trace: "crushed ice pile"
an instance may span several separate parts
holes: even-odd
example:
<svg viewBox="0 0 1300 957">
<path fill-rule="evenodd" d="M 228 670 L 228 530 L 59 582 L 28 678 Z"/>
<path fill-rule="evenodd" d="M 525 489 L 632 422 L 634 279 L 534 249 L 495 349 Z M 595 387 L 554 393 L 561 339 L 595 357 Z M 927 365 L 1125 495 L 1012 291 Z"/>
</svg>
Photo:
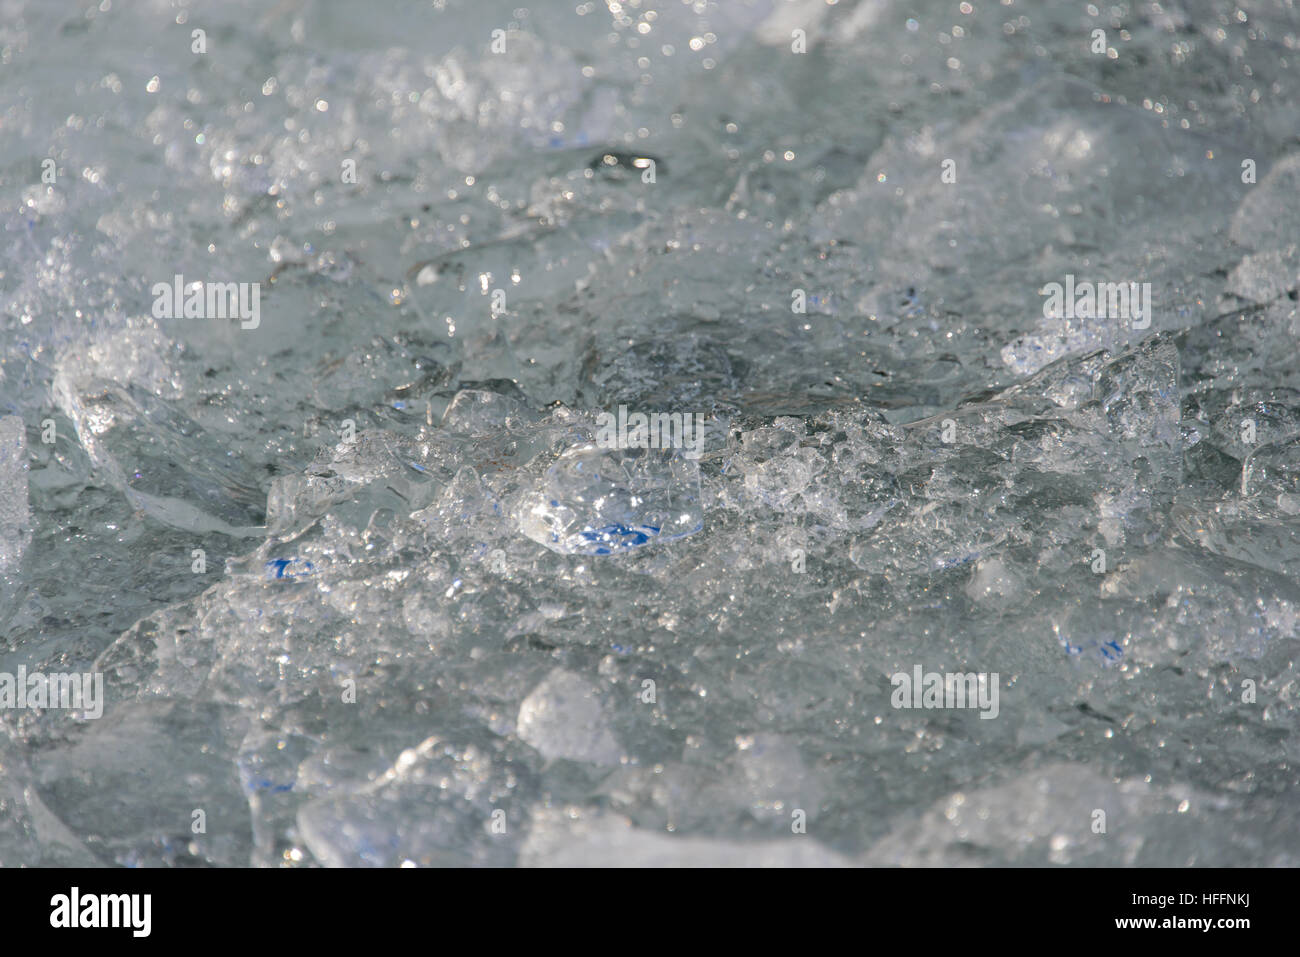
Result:
<svg viewBox="0 0 1300 957">
<path fill-rule="evenodd" d="M 817 2 L 417 3 L 0 3 L 0 673 L 103 673 L 103 717 L 52 707 L 0 708 L 0 864 L 352 866 L 639 864 L 1300 864 L 1300 361 L 1300 22 L 1286 4 L 1190 0 L 1145 4 Z M 601 446 L 597 418 L 620 409 L 705 416 L 701 453 Z M 996 716 L 971 708 L 896 708 L 893 678 L 916 670 L 986 675 L 999 696 Z M 1149 283 L 1150 316 L 1092 318 L 1044 308 L 1047 285 Z M 259 321 L 167 314 L 177 282 L 259 284 Z"/>
</svg>

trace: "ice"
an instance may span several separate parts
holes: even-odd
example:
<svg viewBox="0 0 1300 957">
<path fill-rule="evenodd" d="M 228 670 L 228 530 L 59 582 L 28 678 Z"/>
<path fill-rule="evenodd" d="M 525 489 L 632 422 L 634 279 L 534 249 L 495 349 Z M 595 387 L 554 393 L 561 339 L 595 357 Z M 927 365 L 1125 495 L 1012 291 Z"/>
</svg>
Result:
<svg viewBox="0 0 1300 957">
<path fill-rule="evenodd" d="M 850 867 L 853 862 L 805 838 L 744 843 L 698 837 L 676 837 L 635 828 L 629 820 L 613 815 L 590 814 L 577 819 L 557 811 L 538 813 L 520 856 L 520 865 L 527 867 L 629 867 L 644 868 L 719 867 Z"/>
<path fill-rule="evenodd" d="M 613 765 L 619 762 L 620 746 L 609 730 L 609 721 L 601 706 L 599 690 L 575 674 L 558 670 L 551 674 L 521 702 L 517 723 L 517 732 L 520 739 L 534 747 L 547 758 L 560 758 L 596 764 Z"/>
<path fill-rule="evenodd" d="M 528 421 L 532 419 L 526 406 L 511 397 L 487 391 L 461 389 L 455 396 L 443 414 L 442 425 L 447 431 L 481 434 L 504 428 L 514 428 L 521 421 Z"/>
<path fill-rule="evenodd" d="M 72 22 L 56 4 L 7 0 L 0 32 L 0 532 L 0 671 L 93 669 L 105 675 L 105 715 L 0 709 L 0 863 L 131 866 L 1006 865 L 1296 865 L 1297 670 L 1300 648 L 1300 150 L 1293 21 L 1265 4 L 1134 5 L 1119 32 L 1081 6 L 1021 1 L 937 12 L 891 0 L 611 5 L 452 0 L 415 4 L 190 4 L 213 49 L 139 42 L 159 29 L 153 5 L 92 4 Z M 189 282 L 258 282 L 262 322 L 155 318 L 153 287 L 180 274 Z M 999 692 L 999 714 L 893 706 L 892 678 L 915 669 L 980 675 Z M 1149 282 L 1152 322 L 1045 311 L 1048 285 Z M 700 448 L 616 448 L 599 424 L 619 412 L 703 417 Z M 1087 50 L 1093 21 L 1106 28 L 1115 58 Z"/>
<path fill-rule="evenodd" d="M 86 732 L 71 746 L 33 767 L 29 804 L 36 824 L 58 829 L 56 845 L 71 846 L 83 862 L 114 860 L 129 866 L 171 866 L 196 856 L 226 864 L 247 858 L 250 846 L 246 805 L 232 774 L 230 728 L 220 708 L 208 703 L 191 706 L 181 701 L 130 702 L 107 713 L 100 722 L 86 722 Z M 195 830 L 195 811 L 202 811 L 203 829 Z"/>
<path fill-rule="evenodd" d="M 654 542 L 666 542 L 696 533 L 703 528 L 698 464 L 676 450 L 604 449 L 593 443 L 567 449 L 549 469 L 535 491 L 520 505 L 520 528 L 530 538 L 561 554 L 606 555 Z"/>
<path fill-rule="evenodd" d="M 470 743 L 461 746 L 433 737 L 402 753 L 392 767 L 361 788 L 317 800 L 303 807 L 297 819 L 306 846 L 326 866 L 498 866 L 512 862 L 523 825 L 516 809 L 513 822 L 507 810 L 515 794 L 527 788 L 510 770 L 495 768 L 491 751 Z"/>
<path fill-rule="evenodd" d="M 1005 785 L 952 794 L 936 802 L 915 822 L 872 848 L 865 863 L 882 866 L 1002 866 L 1095 865 L 1104 861 L 1145 868 L 1155 861 L 1180 861 L 1183 866 L 1224 866 L 1240 852 L 1258 856 L 1270 866 L 1294 866 L 1295 851 L 1282 847 L 1267 849 L 1233 831 L 1228 804 L 1183 785 L 1161 787 L 1135 778 L 1116 782 L 1099 777 L 1076 765 L 1055 764 L 1021 776 Z M 1022 816 L 1013 823 L 994 810 L 1009 806 L 1021 808 Z M 1189 836 L 1212 829 L 1211 839 L 1197 842 Z"/>
<path fill-rule="evenodd" d="M 26 459 L 26 429 L 23 420 L 16 416 L 0 416 L 0 574 L 8 574 L 15 570 L 31 539 L 31 518 L 28 499 L 28 465 Z"/>
<path fill-rule="evenodd" d="M 1294 243 L 1282 248 L 1245 256 L 1228 277 L 1227 290 L 1244 300 L 1259 303 L 1269 303 L 1300 287 L 1300 251 Z"/>
<path fill-rule="evenodd" d="M 1280 250 L 1293 246 L 1296 241 L 1296 230 L 1300 225 L 1300 211 L 1296 207 L 1295 198 L 1300 187 L 1300 154 L 1292 154 L 1282 158 L 1266 171 L 1257 170 L 1258 186 L 1246 195 L 1233 215 L 1229 233 L 1232 240 L 1247 249 L 1259 251 Z"/>
<path fill-rule="evenodd" d="M 1256 494 L 1269 498 L 1276 496 L 1277 505 L 1289 514 L 1296 514 L 1300 509 L 1300 433 L 1281 440 L 1261 445 L 1250 451 L 1243 462 L 1242 491 L 1244 495 Z"/>
</svg>

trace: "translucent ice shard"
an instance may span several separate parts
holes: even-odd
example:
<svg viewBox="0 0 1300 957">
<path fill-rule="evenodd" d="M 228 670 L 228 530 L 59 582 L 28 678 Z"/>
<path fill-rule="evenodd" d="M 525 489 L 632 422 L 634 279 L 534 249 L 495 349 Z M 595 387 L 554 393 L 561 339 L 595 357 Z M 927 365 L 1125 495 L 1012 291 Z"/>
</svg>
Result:
<svg viewBox="0 0 1300 957">
<path fill-rule="evenodd" d="M 1288 514 L 1300 513 L 1300 436 L 1292 435 L 1282 441 L 1265 444 L 1252 451 L 1243 462 L 1241 487 L 1243 496 L 1263 492 L 1276 497 L 1279 507 Z"/>
<path fill-rule="evenodd" d="M 619 763 L 621 748 L 609 728 L 609 721 L 599 695 L 599 690 L 578 675 L 558 669 L 553 672 L 523 700 L 518 716 L 517 725 L 519 738 L 532 746 L 548 758 L 562 758 L 601 765 L 615 765 Z"/>
<path fill-rule="evenodd" d="M 523 404 L 511 397 L 484 390 L 461 389 L 455 396 L 443 415 L 442 426 L 450 431 L 467 434 L 483 434 L 502 428 L 512 428 L 536 418 Z"/>
<path fill-rule="evenodd" d="M 401 753 L 388 770 L 360 788 L 343 788 L 305 804 L 297 814 L 297 823 L 306 845 L 320 862 L 329 867 L 464 866 L 503 866 L 513 862 L 514 852 L 511 799 L 529 790 L 530 775 L 485 745 L 433 736 Z"/>
<path fill-rule="evenodd" d="M 1179 418 L 1180 357 L 1177 349 L 1166 335 L 1158 335 L 1118 356 L 1099 371 L 1095 386 L 1095 406 L 1103 414 L 1110 438 L 1121 443 L 1123 457 L 1135 466 L 1137 486 L 1134 490 L 1138 499 L 1169 500 L 1181 479 L 1182 445 Z M 1121 499 L 1134 497 L 1128 494 L 1119 494 Z"/>
<path fill-rule="evenodd" d="M 1260 251 L 1284 249 L 1294 243 L 1299 223 L 1294 198 L 1300 185 L 1300 154 L 1291 154 L 1278 162 L 1260 178 L 1258 186 L 1246 191 L 1239 206 L 1232 218 L 1229 235 L 1233 242 L 1246 248 Z"/>
<path fill-rule="evenodd" d="M 56 398 L 76 428 L 78 438 L 97 467 L 103 469 L 132 505 L 168 525 L 191 531 L 217 531 L 225 534 L 256 537 L 264 517 L 265 493 L 250 481 L 229 455 L 211 454 L 213 439 L 175 403 L 131 382 L 122 387 L 100 378 L 78 379 L 63 374 L 55 385 Z"/>
<path fill-rule="evenodd" d="M 4 572 L 16 565 L 31 538 L 26 457 L 25 425 L 17 415 L 0 418 L 0 572 Z"/>
<path fill-rule="evenodd" d="M 658 540 L 671 540 L 697 532 L 703 527 L 698 463 L 673 450 L 633 449 L 604 449 L 589 443 L 568 450 L 550 467 L 536 490 L 523 501 L 520 517 L 521 529 L 528 537 L 561 554 L 607 555 Z"/>
</svg>

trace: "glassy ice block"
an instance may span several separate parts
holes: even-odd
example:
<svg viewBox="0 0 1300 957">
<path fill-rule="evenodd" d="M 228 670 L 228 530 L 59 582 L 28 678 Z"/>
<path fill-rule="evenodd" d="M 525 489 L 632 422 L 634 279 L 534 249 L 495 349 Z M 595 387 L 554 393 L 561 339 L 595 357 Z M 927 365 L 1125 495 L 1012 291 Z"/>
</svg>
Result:
<svg viewBox="0 0 1300 957">
<path fill-rule="evenodd" d="M 698 463 L 685 458 L 679 450 L 631 449 L 605 449 L 589 443 L 567 450 L 548 470 L 535 491 L 525 499 L 520 516 L 521 531 L 530 538 L 561 554 L 608 555 L 657 541 L 673 540 L 696 532 L 703 527 Z"/>
</svg>

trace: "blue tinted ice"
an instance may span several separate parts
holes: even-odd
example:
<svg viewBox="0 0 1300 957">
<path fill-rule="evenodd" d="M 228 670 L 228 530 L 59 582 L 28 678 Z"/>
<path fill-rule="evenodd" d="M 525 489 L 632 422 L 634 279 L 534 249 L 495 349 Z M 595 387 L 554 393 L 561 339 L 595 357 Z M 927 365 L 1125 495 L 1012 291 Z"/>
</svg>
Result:
<svg viewBox="0 0 1300 957">
<path fill-rule="evenodd" d="M 605 450 L 592 443 L 565 451 L 547 470 L 534 492 L 525 498 L 520 507 L 520 526 L 525 535 L 557 552 L 568 554 L 606 555 L 655 542 L 666 542 L 701 531 L 703 524 L 698 463 L 676 450 Z"/>
</svg>

